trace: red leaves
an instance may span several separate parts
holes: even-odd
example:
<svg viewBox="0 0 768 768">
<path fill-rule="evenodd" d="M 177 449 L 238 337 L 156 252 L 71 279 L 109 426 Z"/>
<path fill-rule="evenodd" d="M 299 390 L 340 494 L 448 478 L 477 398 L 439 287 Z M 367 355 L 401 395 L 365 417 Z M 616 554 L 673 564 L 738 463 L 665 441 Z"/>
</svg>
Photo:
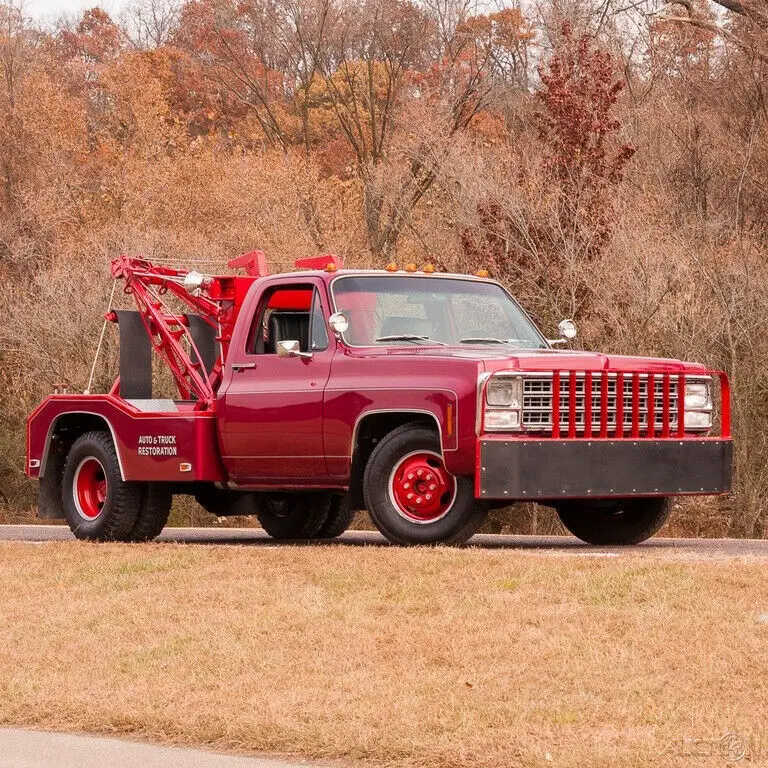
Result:
<svg viewBox="0 0 768 768">
<path fill-rule="evenodd" d="M 561 178 L 579 177 L 579 181 L 598 185 L 606 181 L 618 180 L 621 169 L 632 154 L 629 144 L 610 156 L 606 144 L 606 138 L 620 129 L 620 123 L 610 113 L 623 87 L 623 82 L 614 79 L 614 64 L 611 54 L 594 46 L 592 39 L 585 35 L 575 42 L 568 24 L 563 26 L 561 50 L 550 61 L 547 68 L 539 68 L 540 77 L 545 87 L 537 96 L 544 107 L 544 112 L 539 114 L 541 138 L 550 146 L 549 162 Z"/>
<path fill-rule="evenodd" d="M 537 115 L 540 121 L 540 137 L 547 147 L 546 164 L 560 187 L 563 215 L 577 225 L 589 228 L 593 244 L 587 251 L 593 255 L 605 245 L 613 229 L 613 208 L 607 189 L 621 180 L 624 167 L 637 150 L 631 143 L 615 146 L 614 136 L 622 127 L 611 112 L 623 88 L 623 83 L 615 78 L 613 58 L 610 53 L 597 47 L 593 39 L 585 35 L 575 40 L 569 25 L 564 24 L 559 49 L 545 68 L 538 68 L 544 88 L 537 96 L 545 110 Z"/>
<path fill-rule="evenodd" d="M 120 30 L 112 21 L 109 16 L 102 8 L 94 7 L 84 13 L 74 32 L 62 31 L 61 40 L 65 57 L 70 58 L 79 57 L 91 61 L 100 62 L 113 58 L 118 52 L 120 48 Z"/>
</svg>

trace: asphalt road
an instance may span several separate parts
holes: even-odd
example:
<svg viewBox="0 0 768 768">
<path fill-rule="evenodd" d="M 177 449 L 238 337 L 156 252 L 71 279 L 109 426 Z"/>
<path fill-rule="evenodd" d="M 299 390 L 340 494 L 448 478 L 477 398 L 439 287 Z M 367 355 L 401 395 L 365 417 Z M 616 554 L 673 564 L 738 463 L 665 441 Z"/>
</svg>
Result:
<svg viewBox="0 0 768 768">
<path fill-rule="evenodd" d="M 305 761 L 293 762 L 271 759 L 229 756 L 206 751 L 156 746 L 117 739 L 10 729 L 0 729 L 0 768 L 233 768 L 312 768 Z"/>
<path fill-rule="evenodd" d="M 632 548 L 590 546 L 571 536 L 515 536 L 478 534 L 470 540 L 469 546 L 487 549 L 509 549 L 559 554 L 618 554 L 634 551 L 666 553 L 677 555 L 709 557 L 738 557 L 747 556 L 768 558 L 768 540 L 738 539 L 673 539 L 656 537 Z M 205 545 L 290 546 L 388 546 L 387 542 L 377 531 L 351 531 L 331 542 L 274 542 L 259 528 L 168 528 L 161 535 L 158 541 Z M 0 525 L 0 540 L 35 542 L 74 540 L 73 535 L 65 525 Z"/>
</svg>

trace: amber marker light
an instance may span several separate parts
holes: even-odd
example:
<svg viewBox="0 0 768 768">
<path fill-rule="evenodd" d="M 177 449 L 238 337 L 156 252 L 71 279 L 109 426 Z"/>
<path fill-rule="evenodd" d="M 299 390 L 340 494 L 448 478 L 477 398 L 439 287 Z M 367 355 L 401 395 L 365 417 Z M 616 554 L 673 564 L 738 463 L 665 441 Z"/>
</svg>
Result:
<svg viewBox="0 0 768 768">
<path fill-rule="evenodd" d="M 332 273 L 337 271 L 337 265 L 332 262 L 330 262 L 326 265 L 325 270 L 327 272 Z"/>
<path fill-rule="evenodd" d="M 385 269 L 389 272 L 396 272 L 398 269 L 397 265 L 394 261 L 389 263 L 388 263 Z"/>
<path fill-rule="evenodd" d="M 417 267 L 415 263 L 410 263 L 405 266 L 404 270 L 409 273 L 413 273 L 417 271 Z"/>
<path fill-rule="evenodd" d="M 437 271 L 434 265 L 430 263 L 429 263 L 424 266 L 423 271 L 424 273 L 431 274 Z"/>
<path fill-rule="evenodd" d="M 477 276 L 481 278 L 488 278 L 489 274 L 488 270 L 484 269 L 480 269 L 474 274 Z"/>
</svg>

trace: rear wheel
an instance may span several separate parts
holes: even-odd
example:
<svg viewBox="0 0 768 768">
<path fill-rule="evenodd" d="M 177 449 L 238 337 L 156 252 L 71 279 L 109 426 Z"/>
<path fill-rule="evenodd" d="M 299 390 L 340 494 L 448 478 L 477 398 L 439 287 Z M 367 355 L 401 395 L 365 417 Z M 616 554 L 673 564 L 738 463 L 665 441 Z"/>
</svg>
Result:
<svg viewBox="0 0 768 768">
<path fill-rule="evenodd" d="M 376 526 L 387 539 L 398 544 L 462 544 L 474 534 L 486 517 L 488 505 L 475 499 L 472 479 L 467 477 L 455 477 L 448 472 L 443 463 L 439 437 L 433 430 L 419 425 L 410 424 L 396 429 L 381 440 L 372 453 L 364 474 L 364 493 L 367 508 Z"/>
<path fill-rule="evenodd" d="M 110 436 L 106 432 L 95 431 L 83 434 L 73 444 L 66 458 L 62 482 L 62 500 L 66 518 L 71 530 L 77 538 L 104 541 L 129 541 L 138 517 L 142 499 L 142 484 L 122 481 L 117 454 Z"/>
<path fill-rule="evenodd" d="M 671 500 L 667 498 L 633 498 L 627 499 L 564 502 L 558 505 L 557 512 L 563 524 L 571 533 L 587 543 L 598 545 L 630 545 L 639 543 L 649 538 L 659 531 L 669 517 L 671 510 Z"/>
<path fill-rule="evenodd" d="M 349 506 L 349 499 L 348 495 L 331 494 L 328 514 L 326 519 L 316 536 L 321 539 L 330 539 L 338 537 L 348 529 L 354 518 L 356 511 Z"/>
<path fill-rule="evenodd" d="M 330 494 L 322 493 L 302 492 L 304 493 L 267 493 L 255 495 L 256 503 L 256 514 L 263 529 L 272 537 L 278 539 L 308 539 L 317 537 L 328 517 L 331 499 Z"/>
<path fill-rule="evenodd" d="M 130 541 L 141 542 L 151 541 L 159 535 L 167 523 L 173 498 L 169 486 L 158 482 L 148 482 L 144 485 L 141 505 L 136 522 L 130 536 Z"/>
</svg>

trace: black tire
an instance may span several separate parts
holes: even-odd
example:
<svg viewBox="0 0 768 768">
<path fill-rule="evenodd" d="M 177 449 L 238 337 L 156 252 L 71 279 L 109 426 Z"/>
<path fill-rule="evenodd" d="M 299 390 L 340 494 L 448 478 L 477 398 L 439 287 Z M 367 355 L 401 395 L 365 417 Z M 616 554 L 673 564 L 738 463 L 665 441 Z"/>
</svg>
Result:
<svg viewBox="0 0 768 768">
<path fill-rule="evenodd" d="M 141 506 L 137 519 L 130 537 L 131 542 L 144 542 L 153 540 L 159 535 L 167 523 L 171 508 L 173 495 L 169 486 L 159 482 L 148 482 L 144 484 Z"/>
<path fill-rule="evenodd" d="M 486 518 L 488 505 L 474 497 L 474 483 L 471 477 L 453 477 L 443 469 L 439 436 L 432 429 L 416 424 L 408 424 L 394 430 L 380 441 L 372 453 L 366 467 L 363 482 L 365 502 L 374 524 L 389 541 L 402 545 L 463 544 L 474 534 Z M 433 515 L 418 519 L 419 512 L 409 511 L 397 501 L 395 492 L 396 474 L 401 471 L 409 457 L 418 462 L 425 460 L 424 471 L 429 473 L 428 466 L 440 471 L 437 490 L 448 489 L 440 497 L 425 503 L 438 504 Z M 421 498 L 426 499 L 431 485 L 426 487 Z M 454 484 L 452 489 L 445 481 Z"/>
<path fill-rule="evenodd" d="M 326 519 L 315 538 L 324 539 L 332 539 L 338 537 L 348 529 L 354 518 L 355 514 L 355 510 L 350 507 L 348 503 L 349 497 L 346 495 L 333 494 L 331 496 L 328 514 Z"/>
<path fill-rule="evenodd" d="M 62 500 L 66 518 L 71 530 L 77 538 L 101 541 L 128 541 L 135 526 L 142 502 L 142 483 L 122 481 L 117 454 L 109 433 L 94 431 L 84 434 L 75 440 L 67 456 L 62 481 Z"/>
<path fill-rule="evenodd" d="M 327 519 L 331 500 L 330 494 L 309 492 L 297 493 L 287 493 L 277 492 L 259 494 L 256 500 L 256 514 L 262 527 L 272 538 L 289 540 L 302 539 L 310 539 L 316 537 Z"/>
<path fill-rule="evenodd" d="M 672 504 L 669 498 L 633 498 L 631 499 L 583 501 L 565 502 L 558 505 L 557 512 L 563 524 L 571 533 L 587 543 L 597 545 L 634 545 L 646 540 L 658 532 L 670 515 Z"/>
</svg>

